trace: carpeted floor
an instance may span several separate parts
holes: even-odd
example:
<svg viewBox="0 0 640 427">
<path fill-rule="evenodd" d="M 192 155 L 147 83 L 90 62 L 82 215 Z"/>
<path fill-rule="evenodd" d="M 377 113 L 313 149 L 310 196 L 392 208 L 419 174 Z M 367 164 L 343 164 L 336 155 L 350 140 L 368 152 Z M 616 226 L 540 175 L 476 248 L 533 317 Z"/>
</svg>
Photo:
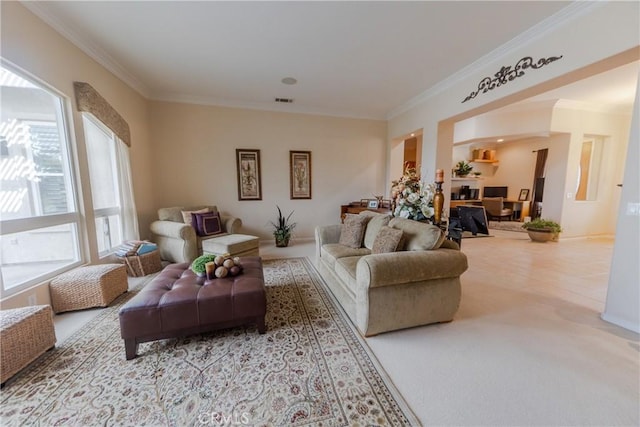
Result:
<svg viewBox="0 0 640 427">
<path fill-rule="evenodd" d="M 6 383 L 1 396 L 0 417 L 2 425 L 234 425 L 319 425 L 335 426 L 372 425 L 413 426 L 419 423 L 367 347 L 325 289 L 322 280 L 306 258 L 264 261 L 268 303 L 267 334 L 259 335 L 254 327 L 236 328 L 188 338 L 159 341 L 140 345 L 138 358 L 125 361 L 123 343 L 119 333 L 118 310 L 136 291 L 125 294 L 88 324 Z"/>
</svg>

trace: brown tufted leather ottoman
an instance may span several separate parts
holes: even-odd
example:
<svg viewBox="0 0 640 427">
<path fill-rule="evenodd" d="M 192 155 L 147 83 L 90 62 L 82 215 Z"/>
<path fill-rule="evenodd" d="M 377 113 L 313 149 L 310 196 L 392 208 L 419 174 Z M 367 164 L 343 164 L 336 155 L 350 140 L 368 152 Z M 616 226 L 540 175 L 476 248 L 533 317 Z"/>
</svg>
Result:
<svg viewBox="0 0 640 427">
<path fill-rule="evenodd" d="M 133 298 L 121 308 L 119 314 L 121 335 L 125 342 L 126 360 L 135 359 L 138 343 L 196 334 L 218 329 L 253 323 L 257 324 L 259 333 L 265 333 L 266 298 L 261 257 L 243 257 L 241 262 L 244 268 L 243 273 L 235 277 L 211 280 L 195 275 L 189 268 L 189 263 L 172 264 L 168 266 Z"/>
</svg>

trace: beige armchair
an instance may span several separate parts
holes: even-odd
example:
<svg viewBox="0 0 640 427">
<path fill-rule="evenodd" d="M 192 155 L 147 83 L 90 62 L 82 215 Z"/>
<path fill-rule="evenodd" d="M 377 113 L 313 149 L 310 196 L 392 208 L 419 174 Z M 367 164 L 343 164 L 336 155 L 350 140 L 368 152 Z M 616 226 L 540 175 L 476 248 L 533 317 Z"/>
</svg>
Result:
<svg viewBox="0 0 640 427">
<path fill-rule="evenodd" d="M 489 218 L 493 217 L 497 217 L 499 222 L 504 217 L 511 219 L 513 215 L 512 209 L 504 208 L 504 199 L 501 197 L 496 197 L 494 198 L 483 198 L 482 203 L 484 207 Z"/>
<path fill-rule="evenodd" d="M 217 206 L 198 206 L 194 207 L 176 207 L 162 208 L 158 210 L 158 214 L 159 220 L 153 222 L 150 227 L 155 242 L 157 243 L 161 258 L 167 261 L 174 262 L 191 262 L 198 256 L 202 254 L 202 241 L 211 238 L 219 237 L 220 235 L 208 237 L 201 237 L 197 235 L 194 228 L 184 222 L 182 211 L 196 211 L 204 208 L 208 208 L 213 212 L 218 211 Z M 242 221 L 238 218 L 220 214 L 223 231 L 227 234 L 231 234 L 238 233 L 242 225 Z"/>
</svg>

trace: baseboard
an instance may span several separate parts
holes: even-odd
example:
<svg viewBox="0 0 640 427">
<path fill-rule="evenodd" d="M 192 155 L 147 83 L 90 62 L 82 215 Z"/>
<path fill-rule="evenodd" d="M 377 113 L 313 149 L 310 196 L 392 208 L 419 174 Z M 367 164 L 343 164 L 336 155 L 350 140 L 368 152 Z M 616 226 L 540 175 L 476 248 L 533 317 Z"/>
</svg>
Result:
<svg viewBox="0 0 640 427">
<path fill-rule="evenodd" d="M 634 332 L 640 334 L 640 325 L 637 323 L 630 322 L 617 316 L 613 316 L 605 313 L 601 313 L 601 318 L 605 321 L 621 327 Z"/>
</svg>

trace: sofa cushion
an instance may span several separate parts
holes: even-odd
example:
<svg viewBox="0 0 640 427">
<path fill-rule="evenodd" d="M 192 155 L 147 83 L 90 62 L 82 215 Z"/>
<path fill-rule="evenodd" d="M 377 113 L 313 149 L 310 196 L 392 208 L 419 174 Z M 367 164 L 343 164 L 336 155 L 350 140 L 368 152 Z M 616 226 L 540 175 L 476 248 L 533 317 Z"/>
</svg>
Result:
<svg viewBox="0 0 640 427">
<path fill-rule="evenodd" d="M 404 243 L 403 247 L 398 250 L 407 250 L 409 251 L 438 249 L 441 245 L 445 238 L 443 231 L 438 227 L 434 225 L 413 220 L 396 217 L 389 222 L 390 227 L 402 230 Z"/>
<path fill-rule="evenodd" d="M 338 243 L 333 243 L 331 244 L 324 244 L 321 249 L 321 256 L 327 263 L 331 268 L 335 267 L 336 260 L 346 257 L 369 255 L 372 252 L 366 248 L 352 248 L 342 245 Z"/>
<path fill-rule="evenodd" d="M 403 236 L 403 231 L 399 229 L 392 228 L 387 226 L 382 226 L 379 231 L 374 241 L 372 249 L 372 254 L 395 252 L 399 245 Z"/>
<path fill-rule="evenodd" d="M 366 227 L 367 224 L 371 218 L 370 216 L 353 214 L 346 214 L 341 230 L 339 242 L 341 244 L 353 248 L 358 248 L 362 247 L 363 240 Z"/>
<path fill-rule="evenodd" d="M 356 276 L 357 264 L 361 257 L 359 256 L 354 256 L 350 257 L 344 257 L 337 260 L 335 266 L 334 270 L 337 276 L 346 286 L 344 287 L 351 295 L 355 300 L 355 294 L 357 283 Z"/>
<path fill-rule="evenodd" d="M 210 236 L 217 235 L 223 233 L 219 212 L 207 212 L 205 213 L 192 213 L 192 224 L 195 228 L 196 232 L 199 236 Z"/>
<path fill-rule="evenodd" d="M 373 249 L 373 245 L 376 238 L 382 226 L 386 226 L 389 222 L 391 220 L 391 216 L 387 214 L 380 214 L 372 212 L 374 214 L 371 218 L 367 225 L 364 237 L 364 241 L 363 246 L 369 249 Z M 369 211 L 362 211 L 364 212 L 371 212 Z"/>
</svg>

